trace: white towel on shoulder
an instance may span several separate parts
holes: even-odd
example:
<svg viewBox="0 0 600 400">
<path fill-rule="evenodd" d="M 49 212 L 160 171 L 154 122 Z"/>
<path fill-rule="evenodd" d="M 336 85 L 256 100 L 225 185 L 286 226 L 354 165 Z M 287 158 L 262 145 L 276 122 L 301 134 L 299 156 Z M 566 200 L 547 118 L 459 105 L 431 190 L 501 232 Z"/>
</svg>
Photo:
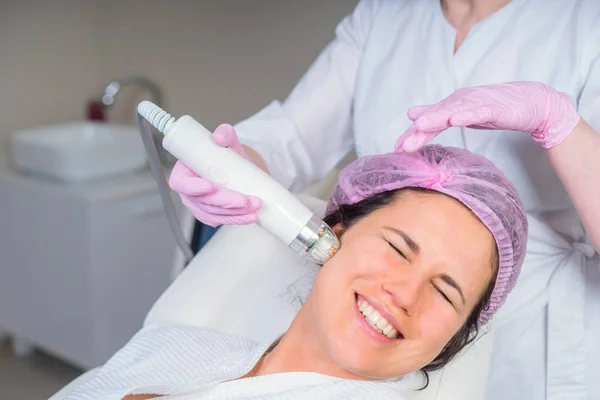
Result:
<svg viewBox="0 0 600 400">
<path fill-rule="evenodd" d="M 381 381 L 361 381 L 342 379 L 314 373 L 284 373 L 241 379 L 237 379 L 251 370 L 276 338 L 262 344 L 209 329 L 190 326 L 174 325 L 147 327 L 134 336 L 129 343 L 112 357 L 92 378 L 73 388 L 63 400 L 120 400 L 128 394 L 161 394 L 166 399 L 191 400 L 224 399 L 248 400 L 253 399 L 361 399 L 369 398 L 401 400 L 410 380 L 404 379 Z"/>
</svg>

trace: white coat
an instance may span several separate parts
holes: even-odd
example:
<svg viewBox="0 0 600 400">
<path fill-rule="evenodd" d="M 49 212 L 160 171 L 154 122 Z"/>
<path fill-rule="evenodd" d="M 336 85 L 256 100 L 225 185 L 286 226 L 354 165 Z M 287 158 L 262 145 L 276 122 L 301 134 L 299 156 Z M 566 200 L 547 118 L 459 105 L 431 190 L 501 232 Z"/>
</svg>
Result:
<svg viewBox="0 0 600 400">
<path fill-rule="evenodd" d="M 474 26 L 455 54 L 454 49 L 455 31 L 443 16 L 439 0 L 365 0 L 337 26 L 335 40 L 326 48 L 283 103 L 275 101 L 254 116 L 236 126 L 241 141 L 258 151 L 265 160 L 273 176 L 291 189 L 300 190 L 324 176 L 354 147 L 359 156 L 393 151 L 394 141 L 411 124 L 405 113 L 410 106 L 435 103 L 461 87 L 521 80 L 539 81 L 570 95 L 576 103 L 579 112 L 595 130 L 600 131 L 600 0 L 515 0 Z M 451 128 L 436 138 L 433 143 L 461 147 L 490 158 L 516 185 L 530 218 L 529 252 L 518 284 L 497 317 L 497 330 L 488 393 L 488 399 L 581 399 L 600 398 L 600 278 L 600 258 L 586 239 L 582 225 L 566 192 L 549 163 L 545 150 L 524 133 L 508 131 L 485 131 Z"/>
</svg>

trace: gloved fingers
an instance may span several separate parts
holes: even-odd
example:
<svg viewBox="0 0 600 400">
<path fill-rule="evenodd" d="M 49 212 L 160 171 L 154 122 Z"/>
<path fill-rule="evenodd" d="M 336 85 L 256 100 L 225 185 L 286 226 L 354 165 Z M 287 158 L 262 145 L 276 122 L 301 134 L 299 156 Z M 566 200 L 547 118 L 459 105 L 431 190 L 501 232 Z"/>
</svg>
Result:
<svg viewBox="0 0 600 400">
<path fill-rule="evenodd" d="M 454 114 L 454 110 L 448 108 L 444 108 L 439 110 L 434 111 L 426 112 L 413 122 L 418 131 L 423 132 L 438 131 L 446 129 L 450 126 L 449 118 Z"/>
<path fill-rule="evenodd" d="M 234 127 L 228 124 L 220 124 L 215 130 L 212 135 L 213 141 L 220 146 L 230 148 L 248 160 L 252 161 L 245 151 L 239 140 L 235 131 Z"/>
<path fill-rule="evenodd" d="M 237 192 L 223 187 L 215 186 L 215 190 L 209 194 L 196 197 L 195 200 L 200 203 L 227 209 L 244 208 L 260 208 L 261 204 L 260 199 Z"/>
<path fill-rule="evenodd" d="M 441 133 L 443 130 L 428 132 L 420 132 L 416 135 L 415 135 L 406 143 L 404 147 L 406 152 L 410 153 L 417 151 L 427 144 Z"/>
<path fill-rule="evenodd" d="M 169 177 L 169 185 L 171 189 L 179 193 L 192 196 L 199 195 L 204 195 L 214 191 L 214 186 L 208 181 L 198 176 L 189 168 L 179 161 L 177 161 Z"/>
<path fill-rule="evenodd" d="M 224 224 L 227 225 L 245 225 L 250 224 L 256 222 L 256 215 L 252 213 L 236 216 L 213 215 L 201 209 L 196 207 L 192 204 L 187 204 L 184 200 L 184 204 L 190 211 L 195 218 L 205 224 L 214 227 Z"/>
<path fill-rule="evenodd" d="M 481 126 L 491 127 L 490 124 L 494 123 L 496 114 L 495 107 L 492 105 L 487 105 L 482 107 L 478 107 L 476 110 L 471 109 L 458 112 L 451 116 L 449 120 L 450 125 L 458 127 Z"/>
<path fill-rule="evenodd" d="M 405 140 L 409 137 L 410 137 L 416 133 L 416 128 L 413 122 L 409 127 L 403 134 L 398 137 L 395 143 L 394 148 L 395 152 L 399 153 L 403 152 L 403 144 Z"/>
<path fill-rule="evenodd" d="M 193 213 L 201 212 L 207 215 L 222 216 L 240 216 L 257 212 L 257 207 L 229 208 L 224 208 L 222 207 L 209 205 L 203 202 L 200 198 L 196 197 L 192 197 L 184 195 L 180 195 L 181 200 L 184 205 Z"/>
<path fill-rule="evenodd" d="M 407 115 L 410 120 L 414 121 L 424 114 L 424 113 L 433 109 L 436 105 L 437 104 L 432 104 L 434 105 L 424 105 L 416 106 L 412 107 L 407 110 Z"/>
<path fill-rule="evenodd" d="M 427 132 L 422 132 L 417 130 L 405 136 L 402 140 L 400 146 L 396 147 L 396 152 L 402 152 L 411 153 L 419 150 L 443 131 L 443 128 L 442 130 Z"/>
<path fill-rule="evenodd" d="M 240 216 L 217 216 L 218 219 L 221 224 L 230 225 L 246 225 L 251 224 L 256 222 L 256 214 L 253 213 Z"/>
<path fill-rule="evenodd" d="M 177 176 L 184 176 L 191 177 L 198 176 L 195 172 L 190 169 L 184 164 L 180 161 L 178 160 L 175 164 L 172 170 L 171 175 L 175 174 Z"/>
<path fill-rule="evenodd" d="M 262 203 L 259 198 L 252 196 L 248 196 L 249 201 L 248 205 L 237 207 L 223 207 L 223 205 L 215 205 L 209 203 L 210 199 L 206 198 L 209 196 L 188 196 L 179 194 L 183 201 L 185 198 L 185 203 L 192 205 L 196 208 L 201 209 L 210 214 L 221 215 L 240 215 L 257 212 L 262 207 Z"/>
<path fill-rule="evenodd" d="M 237 216 L 244 215 L 256 212 L 258 208 L 250 206 L 249 207 L 231 208 L 226 208 L 199 203 L 197 207 L 201 209 L 207 213 L 212 215 L 225 216 Z"/>
<path fill-rule="evenodd" d="M 229 147 L 234 143 L 238 142 L 237 136 L 235 130 L 233 126 L 229 124 L 220 124 L 215 130 L 212 134 L 212 138 L 214 142 L 220 146 L 225 147 Z"/>
<path fill-rule="evenodd" d="M 488 107 L 480 107 L 482 111 L 477 111 L 470 102 L 458 101 L 451 101 L 453 102 L 440 103 L 430 106 L 419 106 L 410 110 L 409 117 L 416 117 L 413 123 L 402 136 L 397 139 L 395 146 L 395 152 L 412 152 L 417 151 L 446 129 L 454 125 L 452 118 L 458 115 L 457 122 L 462 123 L 485 121 L 492 118 L 493 114 L 493 110 Z"/>
</svg>

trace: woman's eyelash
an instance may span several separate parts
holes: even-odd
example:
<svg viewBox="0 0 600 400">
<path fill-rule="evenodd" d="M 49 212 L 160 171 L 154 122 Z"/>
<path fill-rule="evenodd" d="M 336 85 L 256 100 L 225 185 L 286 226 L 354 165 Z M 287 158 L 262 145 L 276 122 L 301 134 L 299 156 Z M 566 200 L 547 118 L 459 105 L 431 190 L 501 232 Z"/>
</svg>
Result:
<svg viewBox="0 0 600 400">
<path fill-rule="evenodd" d="M 387 240 L 386 241 L 391 248 L 404 258 L 407 259 L 407 258 L 403 252 L 391 242 Z"/>
<path fill-rule="evenodd" d="M 453 303 L 450 299 L 438 286 L 434 285 L 433 285 L 435 289 L 436 289 L 438 293 L 442 295 L 447 302 L 453 305 Z"/>
</svg>

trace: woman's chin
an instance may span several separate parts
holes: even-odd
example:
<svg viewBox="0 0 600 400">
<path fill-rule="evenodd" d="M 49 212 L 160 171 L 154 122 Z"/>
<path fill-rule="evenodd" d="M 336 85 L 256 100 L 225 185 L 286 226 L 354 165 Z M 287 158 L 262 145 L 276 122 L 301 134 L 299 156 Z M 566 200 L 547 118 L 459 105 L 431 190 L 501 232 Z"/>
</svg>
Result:
<svg viewBox="0 0 600 400">
<path fill-rule="evenodd" d="M 378 380 L 401 376 L 410 371 L 405 368 L 401 365 L 395 365 L 393 371 L 389 371 L 382 367 L 390 364 L 390 354 L 375 348 L 367 341 L 361 343 L 356 341 L 357 333 L 350 333 L 344 337 L 338 336 L 328 339 L 330 356 L 341 371 L 337 376 L 349 379 L 364 380 Z"/>
</svg>

